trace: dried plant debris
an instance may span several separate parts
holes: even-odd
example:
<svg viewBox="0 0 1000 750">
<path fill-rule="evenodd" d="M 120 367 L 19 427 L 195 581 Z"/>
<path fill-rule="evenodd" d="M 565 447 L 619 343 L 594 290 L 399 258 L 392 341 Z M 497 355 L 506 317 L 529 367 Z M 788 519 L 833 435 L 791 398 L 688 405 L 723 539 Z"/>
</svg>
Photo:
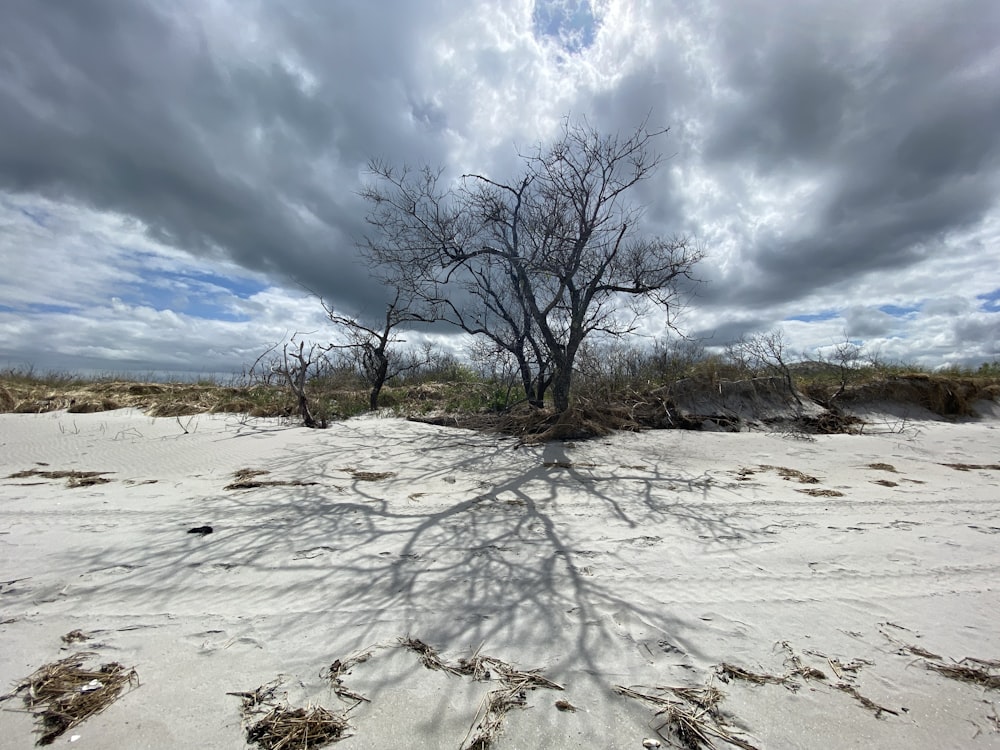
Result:
<svg viewBox="0 0 1000 750">
<path fill-rule="evenodd" d="M 343 660 L 336 659 L 319 675 L 329 680 L 332 689 L 338 697 L 352 702 L 356 705 L 363 702 L 370 702 L 367 697 L 344 686 L 343 677 L 349 674 L 352 668 L 356 665 L 367 661 L 373 654 L 373 650 L 367 650 Z"/>
<path fill-rule="evenodd" d="M 68 644 L 89 640 L 91 636 L 90 636 L 79 629 L 75 629 L 61 636 L 61 640 L 65 643 Z"/>
<path fill-rule="evenodd" d="M 744 750 L 759 750 L 744 738 L 733 733 L 718 706 L 724 694 L 712 685 L 702 687 L 654 687 L 651 693 L 616 685 L 614 689 L 620 695 L 649 703 L 657 707 L 656 716 L 665 719 L 656 730 L 658 735 L 666 741 L 672 740 L 662 733 L 666 728 L 682 746 L 691 750 L 718 748 L 714 741 L 717 739 Z"/>
<path fill-rule="evenodd" d="M 421 663 L 427 668 L 446 672 L 455 675 L 459 675 L 463 674 L 458 668 L 451 665 L 441 659 L 439 654 L 436 649 L 420 640 L 407 636 L 399 639 L 399 645 L 419 655 Z"/>
<path fill-rule="evenodd" d="M 317 482 L 297 480 L 262 480 L 256 478 L 270 474 L 269 470 L 258 470 L 245 468 L 234 472 L 233 477 L 234 481 L 224 487 L 225 490 L 241 490 L 280 486 L 316 486 Z"/>
<path fill-rule="evenodd" d="M 827 678 L 826 674 L 820 670 L 805 664 L 787 641 L 783 641 L 778 644 L 786 654 L 786 658 L 785 662 L 790 668 L 790 676 L 799 676 L 807 680 L 813 679 L 826 680 Z"/>
<path fill-rule="evenodd" d="M 7 479 L 18 479 L 36 477 L 47 479 L 67 479 L 67 486 L 73 488 L 90 486 L 107 483 L 113 481 L 101 475 L 113 473 L 105 471 L 100 472 L 94 471 L 61 470 L 57 471 L 47 471 L 35 469 L 31 469 L 10 474 Z"/>
<path fill-rule="evenodd" d="M 980 470 L 989 470 L 1000 471 L 1000 464 L 976 464 L 954 463 L 945 463 L 941 465 L 961 471 Z"/>
<path fill-rule="evenodd" d="M 759 469 L 766 471 L 776 471 L 784 480 L 795 480 L 800 483 L 807 484 L 817 484 L 820 480 L 813 476 L 808 475 L 798 470 L 792 469 L 785 467 L 769 465 L 759 465 Z"/>
<path fill-rule="evenodd" d="M 349 474 L 357 481 L 364 481 L 373 482 L 391 478 L 396 476 L 395 472 L 382 472 L 364 471 L 351 468 L 345 468 L 340 470 Z"/>
<path fill-rule="evenodd" d="M 867 465 L 868 470 L 869 469 L 890 472 L 894 473 L 898 473 L 898 471 L 892 464 L 884 463 L 872 463 Z"/>
<path fill-rule="evenodd" d="M 724 681 L 728 681 L 728 679 L 735 679 L 750 682 L 757 684 L 784 684 L 791 678 L 787 675 L 777 675 L 765 673 L 759 673 L 744 669 L 738 666 L 723 662 L 716 667 L 717 675 Z"/>
<path fill-rule="evenodd" d="M 435 649 L 422 641 L 408 636 L 399 640 L 399 645 L 418 654 L 425 667 L 446 672 L 458 676 L 468 676 L 477 681 L 496 680 L 501 686 L 487 694 L 462 745 L 462 750 L 485 750 L 491 747 L 502 730 L 506 715 L 512 708 L 523 708 L 527 706 L 527 692 L 537 689 L 563 690 L 563 687 L 545 677 L 539 670 L 520 670 L 503 660 L 476 652 L 470 659 L 460 658 L 456 663 L 449 663 L 443 660 Z M 563 707 L 557 706 L 562 711 L 575 710 L 567 701 Z"/>
<path fill-rule="evenodd" d="M 891 642 L 898 646 L 897 653 L 914 655 L 923 659 L 925 668 L 932 670 L 952 679 L 972 683 L 988 689 L 1000 690 L 1000 660 L 981 659 L 974 657 L 966 657 L 957 662 L 944 663 L 942 656 L 920 647 L 908 644 L 893 637 L 883 630 L 881 634 Z M 900 629 L 906 629 L 891 623 L 884 623 Z"/>
<path fill-rule="evenodd" d="M 984 664 L 983 660 L 962 659 L 962 662 L 950 664 L 935 662 L 925 662 L 926 667 L 952 679 L 972 683 L 989 689 L 1000 690 L 1000 674 L 993 673 L 997 666 L 983 668 L 966 665 L 967 661 L 979 664 Z M 996 662 L 988 662 L 984 663 L 996 665 Z"/>
<path fill-rule="evenodd" d="M 90 652 L 80 652 L 61 660 L 43 666 L 17 686 L 9 697 L 25 691 L 23 699 L 27 709 L 33 712 L 38 723 L 38 745 L 49 745 L 65 732 L 108 707 L 118 699 L 126 687 L 138 687 L 139 681 L 135 668 L 129 669 L 116 662 L 107 663 L 95 668 L 84 667 L 84 662 L 97 654 Z"/>
<path fill-rule="evenodd" d="M 564 712 L 572 712 L 574 713 L 578 710 L 576 706 L 565 700 L 557 700 L 554 704 L 557 709 Z"/>
<path fill-rule="evenodd" d="M 882 479 L 872 480 L 872 483 L 887 487 L 894 487 L 899 486 L 897 482 L 894 482 L 890 480 Z"/>
<path fill-rule="evenodd" d="M 900 715 L 897 711 L 878 704 L 858 692 L 857 688 L 846 683 L 841 682 L 834 685 L 835 688 L 852 696 L 864 707 L 874 712 L 876 718 L 882 718 L 882 713 L 888 713 L 896 716 Z"/>
<path fill-rule="evenodd" d="M 247 743 L 256 745 L 264 750 L 304 750 L 321 747 L 347 737 L 349 725 L 345 716 L 336 714 L 321 706 L 312 706 L 293 708 L 283 701 L 276 701 L 275 692 L 282 683 L 280 678 L 252 691 L 226 693 L 241 698 L 242 702 L 241 710 L 246 726 Z"/>
<path fill-rule="evenodd" d="M 806 489 L 799 489 L 796 491 L 815 497 L 841 497 L 845 494 L 837 490 L 814 488 L 808 488 Z"/>
<path fill-rule="evenodd" d="M 272 708 L 270 712 L 247 728 L 246 735 L 248 744 L 256 744 L 264 750 L 304 750 L 321 747 L 344 738 L 349 725 L 345 718 L 334 714 L 321 706 L 311 706 L 304 708 L 291 708 L 281 704 Z"/>
</svg>

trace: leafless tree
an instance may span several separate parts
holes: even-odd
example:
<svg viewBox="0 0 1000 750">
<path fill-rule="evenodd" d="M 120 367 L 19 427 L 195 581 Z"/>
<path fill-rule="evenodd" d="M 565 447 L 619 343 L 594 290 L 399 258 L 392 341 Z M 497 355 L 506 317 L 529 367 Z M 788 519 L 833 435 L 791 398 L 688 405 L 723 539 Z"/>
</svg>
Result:
<svg viewBox="0 0 1000 750">
<path fill-rule="evenodd" d="M 644 123 L 628 136 L 602 134 L 587 123 L 565 121 L 559 138 L 552 145 L 522 156 L 522 173 L 508 183 L 480 174 L 467 174 L 457 184 L 447 185 L 440 170 L 396 168 L 376 160 L 369 165 L 375 181 L 361 193 L 370 203 L 369 223 L 375 231 L 367 237 L 366 250 L 391 281 L 422 302 L 426 317 L 450 322 L 470 334 L 485 336 L 516 358 L 528 399 L 540 406 L 550 383 L 555 407 L 560 413 L 569 407 L 574 360 L 587 335 L 600 331 L 617 337 L 633 330 L 649 302 L 671 312 L 677 301 L 679 281 L 690 276 L 702 253 L 686 238 L 646 237 L 639 231 L 643 209 L 628 199 L 630 190 L 651 177 L 662 160 L 652 145 L 666 130 L 649 131 Z"/>
<path fill-rule="evenodd" d="M 727 346 L 727 357 L 735 365 L 754 374 L 766 374 L 781 378 L 787 391 L 801 407 L 802 403 L 795 386 L 789 360 L 789 351 L 783 332 L 781 328 L 746 336 Z"/>
<path fill-rule="evenodd" d="M 309 428 L 326 428 L 326 419 L 316 419 L 312 412 L 306 392 L 306 386 L 310 378 L 325 359 L 325 349 L 315 344 L 308 344 L 303 340 L 295 340 L 300 333 L 296 332 L 282 345 L 281 356 L 276 355 L 277 343 L 264 352 L 250 368 L 249 373 L 253 378 L 264 362 L 266 372 L 276 376 L 282 380 L 292 392 L 296 399 L 297 408 L 304 425 Z M 267 383 L 266 375 L 263 379 Z"/>
<path fill-rule="evenodd" d="M 329 319 L 335 324 L 341 327 L 347 339 L 346 343 L 330 345 L 328 349 L 337 349 L 348 352 L 359 372 L 370 388 L 369 406 L 372 411 L 377 409 L 381 391 L 388 381 L 406 372 L 418 369 L 430 362 L 430 348 L 425 346 L 422 357 L 411 352 L 405 353 L 397 347 L 405 341 L 398 337 L 397 330 L 400 325 L 422 319 L 411 310 L 410 301 L 397 289 L 394 299 L 387 306 L 384 318 L 377 324 L 368 325 L 359 319 L 338 313 L 324 303 Z"/>
</svg>

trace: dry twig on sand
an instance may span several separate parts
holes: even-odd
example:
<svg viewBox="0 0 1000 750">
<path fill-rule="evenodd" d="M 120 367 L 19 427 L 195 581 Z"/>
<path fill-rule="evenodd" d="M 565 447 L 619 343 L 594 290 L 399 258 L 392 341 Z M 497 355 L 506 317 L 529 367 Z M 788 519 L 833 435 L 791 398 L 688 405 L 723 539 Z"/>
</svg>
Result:
<svg viewBox="0 0 1000 750">
<path fill-rule="evenodd" d="M 833 687 L 852 696 L 866 708 L 874 712 L 876 718 L 880 718 L 883 712 L 898 716 L 898 712 L 875 703 L 874 701 L 859 693 L 857 689 L 853 686 L 845 683 L 836 683 Z"/>
<path fill-rule="evenodd" d="M 33 712 L 39 723 L 39 745 L 49 745 L 66 731 L 105 709 L 117 700 L 126 686 L 139 686 L 138 677 L 134 668 L 127 669 L 117 662 L 104 664 L 96 669 L 84 668 L 84 660 L 96 655 L 91 652 L 80 652 L 61 660 L 43 666 L 16 687 L 10 697 L 26 690 L 24 701 L 27 708 Z"/>
<path fill-rule="evenodd" d="M 356 705 L 362 702 L 371 702 L 368 698 L 361 694 L 351 690 L 343 684 L 343 676 L 347 675 L 354 666 L 367 661 L 373 654 L 373 650 L 367 650 L 343 660 L 337 659 L 332 662 L 329 667 L 321 672 L 320 676 L 328 679 L 335 694 L 340 698 L 354 701 Z"/>
<path fill-rule="evenodd" d="M 827 680 L 827 675 L 818 669 L 804 664 L 801 659 L 787 641 L 783 641 L 779 644 L 787 655 L 786 662 L 791 664 L 790 674 L 800 676 L 807 680 L 812 679 Z"/>
<path fill-rule="evenodd" d="M 658 735 L 665 740 L 670 741 L 661 732 L 666 726 L 675 732 L 682 745 L 690 750 L 711 749 L 716 748 L 713 738 L 720 739 L 743 750 L 758 750 L 753 744 L 729 731 L 725 718 L 717 707 L 724 695 L 716 688 L 710 685 L 703 687 L 655 687 L 656 695 L 621 686 L 615 686 L 615 692 L 621 695 L 646 702 L 658 707 L 656 716 L 662 716 L 666 719 L 656 730 Z"/>
</svg>

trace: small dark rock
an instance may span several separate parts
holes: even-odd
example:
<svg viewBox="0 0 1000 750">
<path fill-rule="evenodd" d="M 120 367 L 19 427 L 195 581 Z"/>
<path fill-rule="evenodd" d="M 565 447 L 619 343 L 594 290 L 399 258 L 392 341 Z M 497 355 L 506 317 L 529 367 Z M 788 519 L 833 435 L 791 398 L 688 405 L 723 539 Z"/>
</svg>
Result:
<svg viewBox="0 0 1000 750">
<path fill-rule="evenodd" d="M 194 527 L 188 530 L 187 534 L 197 534 L 203 536 L 213 533 L 213 527 L 205 525 L 207 526 Z"/>
</svg>

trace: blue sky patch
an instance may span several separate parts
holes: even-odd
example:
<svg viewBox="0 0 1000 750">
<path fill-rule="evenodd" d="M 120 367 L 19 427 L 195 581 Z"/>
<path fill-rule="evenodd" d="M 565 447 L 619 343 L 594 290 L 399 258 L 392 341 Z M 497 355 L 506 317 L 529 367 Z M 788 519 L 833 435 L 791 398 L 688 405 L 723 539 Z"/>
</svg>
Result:
<svg viewBox="0 0 1000 750">
<path fill-rule="evenodd" d="M 121 290 L 120 299 L 131 305 L 151 307 L 159 311 L 168 310 L 200 319 L 236 322 L 246 322 L 250 317 L 234 312 L 232 306 L 233 298 L 246 299 L 264 290 L 266 286 L 246 278 L 233 278 L 206 271 L 159 271 L 154 274 L 146 275 L 143 282 L 128 289 Z"/>
<path fill-rule="evenodd" d="M 0 313 L 15 313 L 21 315 L 64 314 L 71 314 L 79 311 L 78 307 L 66 305 L 60 305 L 40 303 L 31 303 L 18 307 L 13 307 L 8 305 L 0 304 Z"/>
<path fill-rule="evenodd" d="M 882 312 L 894 317 L 902 317 L 911 314 L 920 310 L 921 305 L 905 306 L 899 306 L 890 304 L 878 306 L 878 309 Z"/>
<path fill-rule="evenodd" d="M 981 309 L 988 312 L 1000 312 L 1000 289 L 996 289 L 984 294 L 977 295 L 976 298 L 983 301 Z"/>
<path fill-rule="evenodd" d="M 533 19 L 536 35 L 549 37 L 559 41 L 566 50 L 572 53 L 578 52 L 590 46 L 596 37 L 597 21 L 593 14 L 589 0 L 536 0 L 533 13 Z"/>
<path fill-rule="evenodd" d="M 809 323 L 830 320 L 839 317 L 840 313 L 835 310 L 827 310 L 816 313 L 811 313 L 792 316 L 785 318 L 786 321 L 796 321 Z"/>
</svg>

